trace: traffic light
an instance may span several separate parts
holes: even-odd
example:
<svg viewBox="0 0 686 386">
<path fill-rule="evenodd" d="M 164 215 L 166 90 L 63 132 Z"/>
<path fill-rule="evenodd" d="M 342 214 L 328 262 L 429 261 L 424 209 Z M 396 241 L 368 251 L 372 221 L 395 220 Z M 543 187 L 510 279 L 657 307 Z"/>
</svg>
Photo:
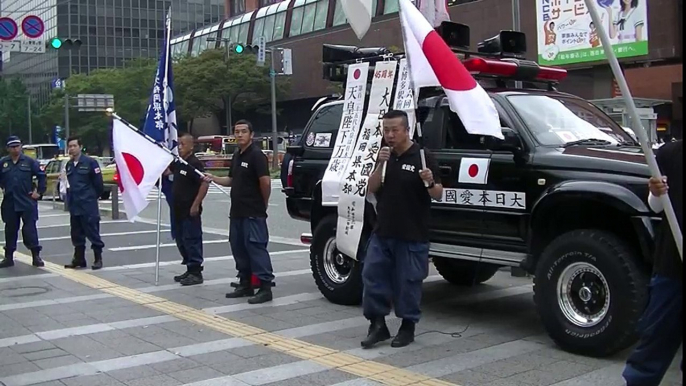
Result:
<svg viewBox="0 0 686 386">
<path fill-rule="evenodd" d="M 61 49 L 70 50 L 77 50 L 82 46 L 82 41 L 78 39 L 61 39 L 56 37 L 48 40 L 48 47 L 57 50 Z"/>
<path fill-rule="evenodd" d="M 259 51 L 259 46 L 257 45 L 252 45 L 234 44 L 233 47 L 233 51 L 238 54 L 257 54 Z"/>
</svg>

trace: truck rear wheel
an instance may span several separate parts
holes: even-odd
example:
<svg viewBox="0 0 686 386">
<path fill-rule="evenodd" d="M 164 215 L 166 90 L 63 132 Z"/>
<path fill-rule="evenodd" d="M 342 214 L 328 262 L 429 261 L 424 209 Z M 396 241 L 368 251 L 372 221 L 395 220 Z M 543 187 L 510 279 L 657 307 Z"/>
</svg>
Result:
<svg viewBox="0 0 686 386">
<path fill-rule="evenodd" d="M 445 280 L 452 284 L 460 286 L 471 286 L 483 283 L 491 279 L 496 274 L 500 267 L 495 265 L 470 261 L 460 260 L 442 257 L 432 257 L 433 262 L 438 272 Z"/>
<path fill-rule="evenodd" d="M 599 357 L 609 356 L 632 345 L 636 339 L 636 326 L 646 305 L 648 277 L 637 264 L 638 260 L 627 243 L 611 233 L 598 230 L 577 230 L 562 235 L 552 241 L 544 251 L 538 263 L 534 283 L 534 299 L 543 323 L 550 337 L 564 350 L 581 355 Z"/>
<path fill-rule="evenodd" d="M 336 247 L 337 216 L 331 215 L 321 220 L 314 231 L 310 259 L 312 273 L 317 286 L 324 297 L 333 303 L 341 305 L 357 305 L 361 303 L 363 287 L 362 276 L 362 259 L 367 241 L 369 236 L 364 234 L 359 242 L 361 247 L 358 253 L 358 260 L 354 260 L 340 252 Z"/>
</svg>

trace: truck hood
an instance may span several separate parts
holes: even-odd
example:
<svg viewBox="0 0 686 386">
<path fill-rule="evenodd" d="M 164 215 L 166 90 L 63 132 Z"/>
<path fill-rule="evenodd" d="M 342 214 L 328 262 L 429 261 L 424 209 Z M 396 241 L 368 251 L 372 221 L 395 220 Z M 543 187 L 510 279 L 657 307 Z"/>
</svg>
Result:
<svg viewBox="0 0 686 386">
<path fill-rule="evenodd" d="M 538 159 L 538 161 L 549 166 L 566 169 L 570 168 L 580 170 L 578 169 L 616 174 L 630 175 L 638 177 L 650 178 L 650 173 L 644 153 L 640 147 L 616 147 L 594 146 L 574 146 L 567 148 L 561 148 L 549 153 Z"/>
</svg>

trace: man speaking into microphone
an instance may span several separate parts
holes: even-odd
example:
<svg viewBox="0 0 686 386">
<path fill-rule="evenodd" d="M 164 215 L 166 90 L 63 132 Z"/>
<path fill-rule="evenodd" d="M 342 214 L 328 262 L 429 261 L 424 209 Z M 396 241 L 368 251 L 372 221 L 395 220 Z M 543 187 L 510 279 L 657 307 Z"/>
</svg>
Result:
<svg viewBox="0 0 686 386">
<path fill-rule="evenodd" d="M 428 276 L 428 265 L 429 245 L 428 233 L 431 199 L 440 199 L 444 189 L 436 176 L 438 167 L 433 157 L 428 153 L 423 157 L 423 149 L 410 138 L 410 128 L 407 114 L 403 111 L 391 110 L 383 116 L 384 140 L 388 146 L 380 150 L 376 168 L 369 180 L 369 192 L 377 196 L 377 222 L 367 248 L 363 271 L 363 314 L 371 322 L 367 338 L 360 343 L 364 349 L 392 337 L 384 319 L 389 313 L 393 303 L 396 316 L 402 319 L 401 327 L 391 344 L 392 347 L 405 347 L 414 341 L 415 326 L 421 315 L 420 306 L 423 280 Z"/>
</svg>

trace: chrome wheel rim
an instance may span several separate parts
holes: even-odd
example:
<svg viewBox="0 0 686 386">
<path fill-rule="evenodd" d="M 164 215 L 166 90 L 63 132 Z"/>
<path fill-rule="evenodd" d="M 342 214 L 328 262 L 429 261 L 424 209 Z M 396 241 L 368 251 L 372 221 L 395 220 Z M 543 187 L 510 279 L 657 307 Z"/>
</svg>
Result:
<svg viewBox="0 0 686 386">
<path fill-rule="evenodd" d="M 349 278 L 354 265 L 354 261 L 340 252 L 336 247 L 336 240 L 334 236 L 326 242 L 323 255 L 324 259 L 323 264 L 325 272 L 329 280 L 336 284 L 344 284 Z"/>
<path fill-rule="evenodd" d="M 605 277 L 594 265 L 583 262 L 577 262 L 565 268 L 558 279 L 557 292 L 559 306 L 567 320 L 579 327 L 586 328 L 597 326 L 607 315 L 609 310 L 611 298 L 609 286 Z"/>
</svg>

